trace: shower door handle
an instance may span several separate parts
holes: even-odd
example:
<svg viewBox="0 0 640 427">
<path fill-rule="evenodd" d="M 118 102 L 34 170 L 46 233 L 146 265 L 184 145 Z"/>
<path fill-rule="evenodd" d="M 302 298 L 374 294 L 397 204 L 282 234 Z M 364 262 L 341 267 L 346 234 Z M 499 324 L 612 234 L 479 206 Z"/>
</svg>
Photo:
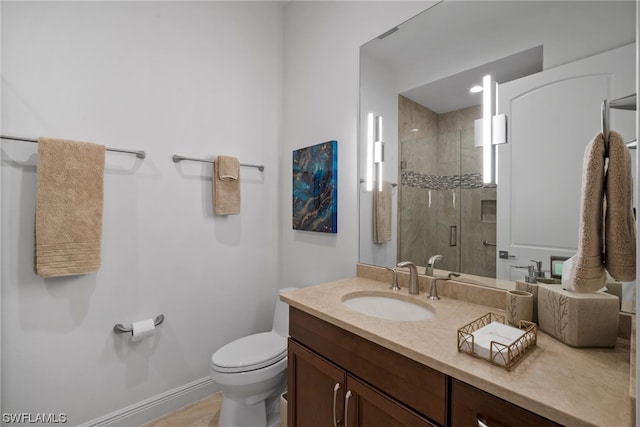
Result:
<svg viewBox="0 0 640 427">
<path fill-rule="evenodd" d="M 450 243 L 449 243 L 451 247 L 457 246 L 457 227 L 456 225 L 452 225 L 451 227 L 450 225 Z"/>
</svg>

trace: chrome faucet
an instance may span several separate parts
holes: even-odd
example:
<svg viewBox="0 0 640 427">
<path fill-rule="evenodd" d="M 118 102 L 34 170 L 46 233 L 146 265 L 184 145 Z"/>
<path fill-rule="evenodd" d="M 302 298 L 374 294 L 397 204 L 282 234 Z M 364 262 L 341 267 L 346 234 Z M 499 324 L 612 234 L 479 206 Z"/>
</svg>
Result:
<svg viewBox="0 0 640 427">
<path fill-rule="evenodd" d="M 417 268 L 415 264 L 406 260 L 405 262 L 401 262 L 396 265 L 399 267 L 408 267 L 410 272 L 409 285 L 409 294 L 419 294 L 418 277 Z"/>
<path fill-rule="evenodd" d="M 535 277 L 540 278 L 545 278 L 545 273 L 542 269 L 542 261 L 538 260 L 531 260 L 535 265 L 534 273 Z"/>
<path fill-rule="evenodd" d="M 438 255 L 435 255 L 431 256 L 426 264 L 425 271 L 426 275 L 429 276 L 433 277 L 434 275 L 434 266 L 436 261 L 444 259 L 442 255 L 436 254 Z"/>
</svg>

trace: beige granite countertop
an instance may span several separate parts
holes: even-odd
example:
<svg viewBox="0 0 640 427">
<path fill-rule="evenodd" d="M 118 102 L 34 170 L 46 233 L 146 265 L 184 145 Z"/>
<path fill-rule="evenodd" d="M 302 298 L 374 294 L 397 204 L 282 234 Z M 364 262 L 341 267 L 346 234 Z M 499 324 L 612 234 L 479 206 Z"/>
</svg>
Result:
<svg viewBox="0 0 640 427">
<path fill-rule="evenodd" d="M 456 299 L 444 297 L 438 301 L 430 301 L 423 291 L 418 296 L 408 295 L 406 286 L 400 292 L 405 298 L 416 298 L 420 303 L 429 305 L 436 313 L 431 319 L 407 322 L 379 319 L 359 313 L 342 304 L 343 296 L 354 292 L 371 291 L 390 293 L 389 284 L 363 277 L 355 277 L 309 287 L 282 294 L 281 299 L 290 305 L 451 376 L 561 424 L 572 426 L 632 426 L 634 410 L 629 392 L 630 388 L 629 340 L 620 339 L 616 349 L 575 349 L 539 331 L 537 345 L 509 371 L 457 350 L 457 329 L 490 311 L 500 314 L 501 310 Z"/>
</svg>

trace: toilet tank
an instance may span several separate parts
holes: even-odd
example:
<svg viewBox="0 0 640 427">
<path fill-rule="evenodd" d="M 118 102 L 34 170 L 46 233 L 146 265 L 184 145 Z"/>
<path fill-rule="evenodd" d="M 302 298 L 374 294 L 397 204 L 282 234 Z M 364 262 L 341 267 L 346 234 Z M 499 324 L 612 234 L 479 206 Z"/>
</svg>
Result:
<svg viewBox="0 0 640 427">
<path fill-rule="evenodd" d="M 299 288 L 292 287 L 286 288 L 280 289 L 276 302 L 274 314 L 273 324 L 272 331 L 283 337 L 288 337 L 289 333 L 289 305 L 279 299 L 279 294 L 284 293 L 298 289 Z"/>
</svg>

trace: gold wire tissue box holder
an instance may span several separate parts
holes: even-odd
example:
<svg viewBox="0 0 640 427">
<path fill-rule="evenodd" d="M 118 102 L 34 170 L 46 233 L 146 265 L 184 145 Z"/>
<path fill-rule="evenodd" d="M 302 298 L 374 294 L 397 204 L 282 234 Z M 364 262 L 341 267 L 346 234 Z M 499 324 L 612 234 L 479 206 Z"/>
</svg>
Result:
<svg viewBox="0 0 640 427">
<path fill-rule="evenodd" d="M 481 358 L 487 360 L 493 364 L 505 367 L 506 371 L 510 371 L 514 364 L 524 356 L 528 350 L 534 347 L 537 342 L 537 324 L 532 322 L 521 320 L 518 328 L 513 327 L 506 324 L 504 316 L 491 312 L 458 329 L 458 351 L 468 353 L 475 357 Z M 491 340 L 486 347 L 476 340 L 475 332 L 493 323 L 494 321 L 502 324 L 501 328 L 507 327 L 522 335 L 513 341 L 508 339 Z"/>
</svg>

